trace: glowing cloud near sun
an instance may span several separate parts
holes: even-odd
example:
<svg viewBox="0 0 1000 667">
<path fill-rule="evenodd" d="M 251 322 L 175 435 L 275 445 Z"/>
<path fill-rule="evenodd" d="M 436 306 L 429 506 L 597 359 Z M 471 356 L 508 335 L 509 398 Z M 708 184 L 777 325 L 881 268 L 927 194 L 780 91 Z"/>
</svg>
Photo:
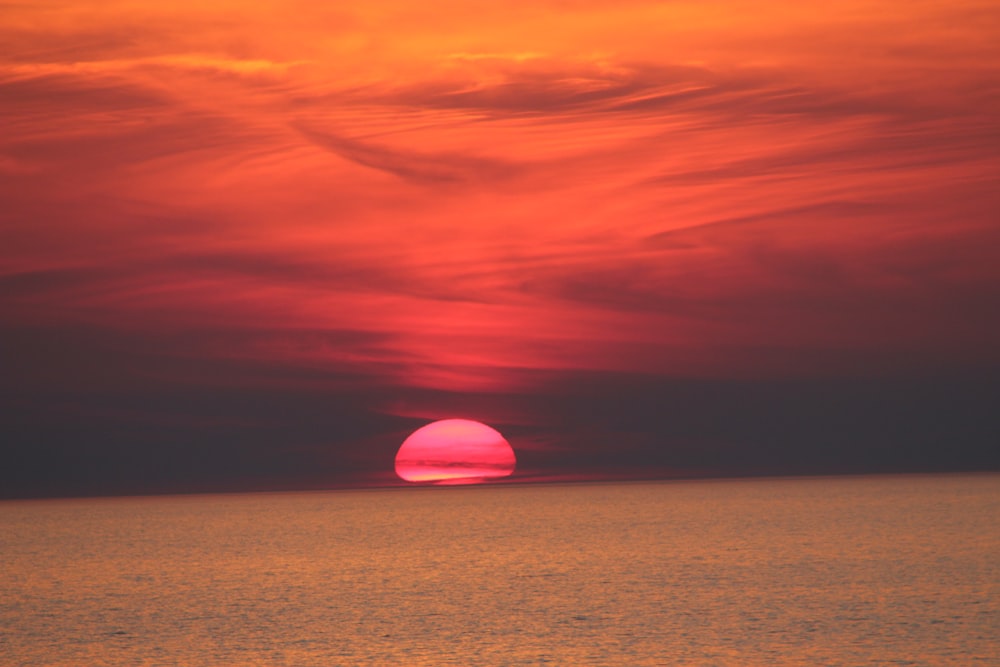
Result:
<svg viewBox="0 0 1000 667">
<path fill-rule="evenodd" d="M 509 443 L 497 430 L 479 422 L 462 419 L 448 419 L 434 422 L 415 431 L 403 442 L 395 457 L 395 471 L 400 478 L 412 482 L 428 482 L 440 484 L 472 484 L 491 479 L 506 477 L 513 473 L 516 465 L 515 455 Z"/>
</svg>

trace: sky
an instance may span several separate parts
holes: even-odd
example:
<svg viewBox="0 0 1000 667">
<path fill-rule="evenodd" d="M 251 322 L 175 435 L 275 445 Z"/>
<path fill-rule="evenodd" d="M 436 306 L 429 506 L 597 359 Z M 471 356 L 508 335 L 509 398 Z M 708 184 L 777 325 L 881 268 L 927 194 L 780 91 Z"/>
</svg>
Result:
<svg viewBox="0 0 1000 667">
<path fill-rule="evenodd" d="M 473 418 L 500 430 L 518 455 L 514 481 L 1000 470 L 1000 14 L 993 0 L 698 1 L 514 0 L 495 2 L 374 0 L 366 3 L 35 0 L 0 4 L 0 489 L 0 497 L 331 488 L 396 483 L 392 459 L 407 434 L 434 419 Z"/>
</svg>

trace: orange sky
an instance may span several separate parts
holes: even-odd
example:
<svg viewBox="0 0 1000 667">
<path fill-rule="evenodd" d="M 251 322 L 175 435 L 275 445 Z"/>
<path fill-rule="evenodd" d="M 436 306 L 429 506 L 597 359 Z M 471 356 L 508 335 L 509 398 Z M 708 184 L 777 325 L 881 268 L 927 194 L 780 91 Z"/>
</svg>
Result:
<svg viewBox="0 0 1000 667">
<path fill-rule="evenodd" d="M 365 410 L 425 417 L 464 416 L 427 398 L 410 405 L 391 390 L 529 394 L 567 373 L 637 374 L 663 378 L 789 378 L 973 368 L 1000 363 L 1000 177 L 1000 12 L 994 2 L 839 2 L 813 6 L 789 2 L 370 2 L 355 6 L 308 3 L 74 2 L 7 4 L 0 18 L 0 304 L 11 340 L 31 339 L 37 331 L 120 344 L 154 364 L 132 370 L 150 382 L 310 384 L 314 388 L 384 387 Z M 41 368 L 10 344 L 19 387 L 79 386 L 80 358 Z M 201 362 L 253 369 L 232 378 Z"/>
</svg>

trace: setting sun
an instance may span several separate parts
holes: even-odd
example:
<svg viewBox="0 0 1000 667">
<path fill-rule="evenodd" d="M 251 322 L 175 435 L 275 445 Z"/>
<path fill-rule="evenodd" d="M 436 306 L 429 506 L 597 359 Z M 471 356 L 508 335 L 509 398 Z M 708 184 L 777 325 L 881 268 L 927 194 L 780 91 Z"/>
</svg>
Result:
<svg viewBox="0 0 1000 667">
<path fill-rule="evenodd" d="M 395 465 L 396 474 L 402 479 L 412 482 L 431 482 L 441 484 L 468 484 L 510 476 L 515 469 L 516 461 L 513 450 L 504 437 L 494 429 L 479 422 L 461 419 L 448 419 L 434 422 L 419 429 L 410 435 L 401 446 L 396 456 Z"/>
</svg>

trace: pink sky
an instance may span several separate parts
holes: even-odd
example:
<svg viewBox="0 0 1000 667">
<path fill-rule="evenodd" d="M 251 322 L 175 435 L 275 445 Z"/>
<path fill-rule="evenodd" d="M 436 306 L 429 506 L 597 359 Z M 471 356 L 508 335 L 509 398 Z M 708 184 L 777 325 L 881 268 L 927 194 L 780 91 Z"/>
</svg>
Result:
<svg viewBox="0 0 1000 667">
<path fill-rule="evenodd" d="M 546 421 L 532 410 L 484 403 L 476 415 L 456 415 L 456 402 L 437 403 L 433 393 L 532 395 L 579 373 L 738 381 L 948 372 L 996 366 L 1000 359 L 1000 93 L 1000 13 L 993 2 L 842 2 L 821 6 L 728 0 L 716 2 L 374 2 L 351 8 L 281 3 L 44 2 L 7 7 L 0 22 L 0 255 L 0 306 L 11 340 L 33 340 L 34 331 L 126 348 L 132 356 L 80 380 L 87 354 L 38 352 L 40 362 L 10 343 L 18 387 L 60 394 L 60 387 L 181 384 L 339 391 L 379 387 L 362 409 L 398 418 L 467 416 L 527 425 Z"/>
</svg>

